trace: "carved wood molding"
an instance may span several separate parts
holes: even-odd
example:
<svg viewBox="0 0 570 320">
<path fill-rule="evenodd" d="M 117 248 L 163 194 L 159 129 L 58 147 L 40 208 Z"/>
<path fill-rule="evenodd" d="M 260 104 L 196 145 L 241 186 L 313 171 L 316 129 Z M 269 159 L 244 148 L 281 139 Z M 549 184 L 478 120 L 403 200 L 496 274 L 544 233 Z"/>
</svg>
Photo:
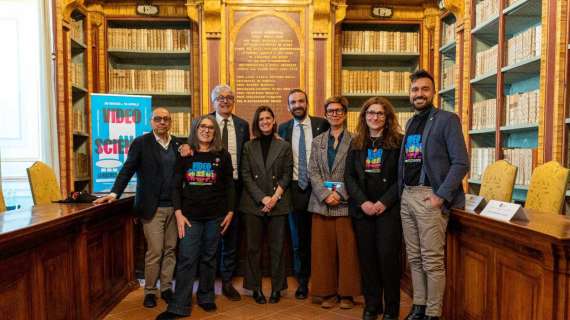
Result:
<svg viewBox="0 0 570 320">
<path fill-rule="evenodd" d="M 338 24 L 346 18 L 346 13 L 347 7 L 346 0 L 341 0 L 337 1 L 331 1 L 331 5 L 332 5 L 334 9 L 335 19 L 334 24 Z"/>
<path fill-rule="evenodd" d="M 331 5 L 329 0 L 315 0 L 313 3 L 313 38 L 325 39 L 328 38 L 330 17 L 331 17 L 330 6 Z"/>
<path fill-rule="evenodd" d="M 440 15 L 439 10 L 435 7 L 431 6 L 428 6 L 424 7 L 424 14 L 425 18 L 424 19 L 424 24 L 426 28 L 430 31 L 434 31 L 438 21 Z"/>
<path fill-rule="evenodd" d="M 459 22 L 463 20 L 464 12 L 464 1 L 462 0 L 442 0 L 443 6 L 455 16 L 458 21 Z"/>
<path fill-rule="evenodd" d="M 84 0 L 64 0 L 63 11 L 63 20 L 66 22 L 70 22 L 72 12 L 76 9 L 80 7 L 84 7 Z"/>
<path fill-rule="evenodd" d="M 200 12 L 203 7 L 204 1 L 202 0 L 187 0 L 186 7 L 188 16 L 193 22 L 198 23 L 199 23 L 199 16 Z"/>
<path fill-rule="evenodd" d="M 221 19 L 222 7 L 222 0 L 203 0 L 203 9 L 204 19 L 203 23 L 204 29 L 206 33 L 206 38 L 211 39 L 220 39 L 222 34 L 222 23 Z"/>
</svg>

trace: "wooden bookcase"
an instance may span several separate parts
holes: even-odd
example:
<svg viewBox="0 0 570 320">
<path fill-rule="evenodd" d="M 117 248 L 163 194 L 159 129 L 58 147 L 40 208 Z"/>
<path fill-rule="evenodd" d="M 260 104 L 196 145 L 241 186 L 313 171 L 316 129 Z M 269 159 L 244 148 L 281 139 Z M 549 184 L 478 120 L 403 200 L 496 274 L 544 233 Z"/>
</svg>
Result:
<svg viewBox="0 0 570 320">
<path fill-rule="evenodd" d="M 340 93 L 348 98 L 350 103 L 348 118 L 348 129 L 354 132 L 360 108 L 364 101 L 373 96 L 382 96 L 390 100 L 395 107 L 402 127 L 413 113 L 410 106 L 408 89 L 409 81 L 409 74 L 419 67 L 421 59 L 421 23 L 413 21 L 388 21 L 384 22 L 356 21 L 346 21 L 341 26 L 339 39 L 338 43 L 341 49 L 338 70 L 340 70 Z"/>
<path fill-rule="evenodd" d="M 456 27 L 456 19 L 454 15 L 448 12 L 444 12 L 440 20 L 441 42 L 439 49 L 439 73 L 440 89 L 438 93 L 439 99 L 439 107 L 446 111 L 457 112 L 456 107 L 456 88 L 457 76 L 460 69 L 457 63 Z"/>
<path fill-rule="evenodd" d="M 541 46 L 541 0 L 488 0 L 471 2 L 472 22 L 471 36 L 472 60 L 469 86 L 471 94 L 469 125 L 469 143 L 471 158 L 470 189 L 478 191 L 481 175 L 485 167 L 496 160 L 505 159 L 518 167 L 517 179 L 513 196 L 514 201 L 524 202 L 532 170 L 536 166 L 537 150 L 539 144 L 538 129 L 539 104 L 538 91 L 540 86 Z"/>
<path fill-rule="evenodd" d="M 191 50 L 192 46 L 191 35 L 191 24 L 189 20 L 181 19 L 163 19 L 117 18 L 109 17 L 107 21 L 107 80 L 109 93 L 119 94 L 152 95 L 152 107 L 165 107 L 171 112 L 172 120 L 172 128 L 171 133 L 176 136 L 188 136 L 190 121 L 192 117 L 192 101 Z"/>
<path fill-rule="evenodd" d="M 90 160 L 91 156 L 90 141 L 90 125 L 89 82 L 88 65 L 91 52 L 88 48 L 90 42 L 88 30 L 88 16 L 83 7 L 78 7 L 71 11 L 69 19 L 61 24 L 62 61 L 59 65 L 63 75 L 63 81 L 59 83 L 60 95 L 58 109 L 58 120 L 60 125 L 59 140 L 59 150 L 61 161 L 62 179 L 61 184 L 63 192 L 74 191 L 90 190 L 91 185 Z"/>
</svg>

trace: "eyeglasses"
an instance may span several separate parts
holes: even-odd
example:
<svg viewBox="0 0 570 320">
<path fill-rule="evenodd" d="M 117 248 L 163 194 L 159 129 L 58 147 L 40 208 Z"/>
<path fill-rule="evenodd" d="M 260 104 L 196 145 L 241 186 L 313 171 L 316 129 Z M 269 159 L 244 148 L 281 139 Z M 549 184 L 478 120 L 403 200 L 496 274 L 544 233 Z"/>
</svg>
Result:
<svg viewBox="0 0 570 320">
<path fill-rule="evenodd" d="M 219 102 L 225 101 L 228 102 L 233 102 L 235 98 L 235 97 L 230 95 L 226 96 L 223 96 L 221 95 L 217 97 L 216 98 L 215 100 Z"/>
<path fill-rule="evenodd" d="M 170 116 L 165 116 L 163 117 L 159 116 L 155 116 L 151 119 L 155 122 L 159 123 L 163 121 L 166 123 L 170 122 L 171 120 Z"/>
<path fill-rule="evenodd" d="M 326 115 L 332 116 L 335 115 L 344 115 L 346 113 L 344 109 L 331 109 L 326 111 Z"/>
<path fill-rule="evenodd" d="M 377 116 L 379 118 L 383 118 L 385 117 L 385 113 L 380 111 L 378 112 L 370 111 L 366 111 L 366 116 L 372 118 L 375 116 Z"/>
<path fill-rule="evenodd" d="M 209 126 L 204 124 L 200 124 L 198 127 L 199 130 L 206 131 L 213 131 L 215 130 L 214 126 Z"/>
</svg>

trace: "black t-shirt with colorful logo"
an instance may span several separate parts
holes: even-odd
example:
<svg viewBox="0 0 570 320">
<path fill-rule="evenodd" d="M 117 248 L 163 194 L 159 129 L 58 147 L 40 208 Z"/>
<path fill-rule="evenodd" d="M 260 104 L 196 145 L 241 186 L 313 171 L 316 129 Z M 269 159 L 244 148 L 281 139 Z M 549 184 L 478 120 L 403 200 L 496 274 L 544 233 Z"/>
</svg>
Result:
<svg viewBox="0 0 570 320">
<path fill-rule="evenodd" d="M 404 181 L 407 186 L 415 186 L 419 185 L 421 170 L 423 163 L 423 156 L 422 151 L 423 144 L 422 137 L 426 123 L 430 114 L 431 108 L 429 108 L 417 114 L 413 117 L 409 126 L 408 126 L 404 140 Z M 426 175 L 423 185 L 429 186 L 429 182 Z"/>
<path fill-rule="evenodd" d="M 192 219 L 200 220 L 217 218 L 226 214 L 233 206 L 234 200 L 233 169 L 231 161 L 231 157 L 227 151 L 224 150 L 220 152 L 194 152 L 193 156 L 187 157 L 181 159 L 177 169 L 177 180 L 178 192 L 174 191 L 174 209 L 182 209 L 184 215 Z"/>
</svg>

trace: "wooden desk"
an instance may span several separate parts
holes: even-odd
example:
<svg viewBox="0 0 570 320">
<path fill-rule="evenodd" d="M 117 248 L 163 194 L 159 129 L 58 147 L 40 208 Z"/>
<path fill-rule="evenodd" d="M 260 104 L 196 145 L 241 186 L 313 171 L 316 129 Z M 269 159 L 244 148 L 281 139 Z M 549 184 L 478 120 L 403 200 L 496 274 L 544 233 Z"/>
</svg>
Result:
<svg viewBox="0 0 570 320">
<path fill-rule="evenodd" d="M 100 319 L 117 304 L 127 293 L 138 285 L 134 278 L 132 219 L 133 198 L 126 198 L 107 205 L 95 206 L 91 204 L 54 204 L 37 206 L 32 209 L 11 211 L 0 213 L 0 319 Z"/>
<path fill-rule="evenodd" d="M 455 209 L 450 216 L 447 239 L 447 290 L 444 304 L 446 319 L 522 319 L 529 320 L 552 319 L 570 319 L 570 218 L 560 215 L 529 212 L 530 222 L 501 222 Z"/>
</svg>

